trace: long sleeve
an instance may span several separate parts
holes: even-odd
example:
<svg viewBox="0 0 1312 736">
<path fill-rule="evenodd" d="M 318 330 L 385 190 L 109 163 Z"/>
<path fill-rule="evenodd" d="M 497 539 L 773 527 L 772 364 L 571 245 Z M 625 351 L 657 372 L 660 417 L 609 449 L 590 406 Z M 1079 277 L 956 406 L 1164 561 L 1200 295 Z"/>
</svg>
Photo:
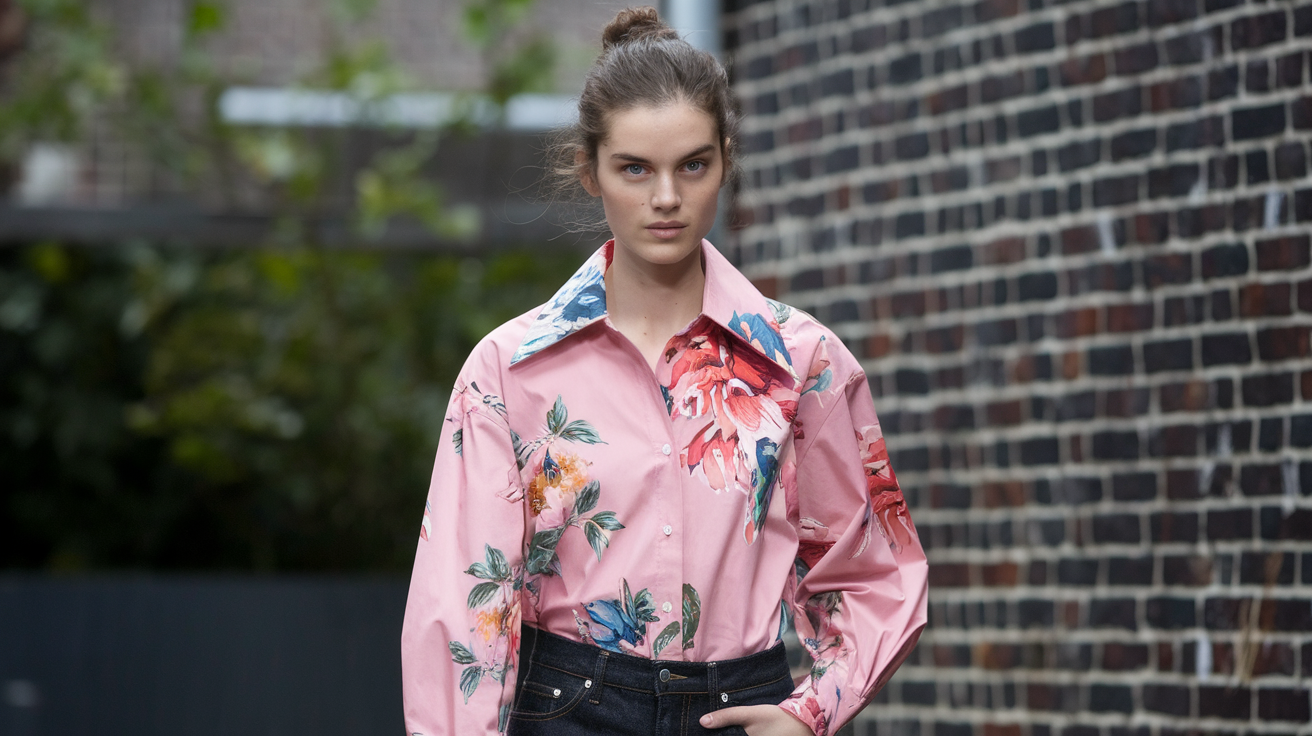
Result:
<svg viewBox="0 0 1312 736">
<path fill-rule="evenodd" d="M 404 715 L 408 734 L 428 736 L 472 736 L 503 731 L 513 696 L 520 634 L 524 517 L 512 438 L 493 370 L 477 371 L 477 357 L 470 360 L 455 387 L 445 420 L 426 503 L 405 614 L 402 637 Z"/>
<path fill-rule="evenodd" d="M 800 537 L 796 584 L 789 604 L 793 610 L 798 634 L 814 660 L 812 672 L 780 706 L 807 723 L 818 736 L 834 733 L 869 702 L 910 652 L 926 622 L 927 561 L 890 466 L 865 376 L 851 354 L 837 344 L 832 369 L 826 358 L 814 372 L 800 409 L 805 439 L 798 441 L 796 468 L 784 468 L 785 491 L 789 494 L 789 514 Z"/>
</svg>

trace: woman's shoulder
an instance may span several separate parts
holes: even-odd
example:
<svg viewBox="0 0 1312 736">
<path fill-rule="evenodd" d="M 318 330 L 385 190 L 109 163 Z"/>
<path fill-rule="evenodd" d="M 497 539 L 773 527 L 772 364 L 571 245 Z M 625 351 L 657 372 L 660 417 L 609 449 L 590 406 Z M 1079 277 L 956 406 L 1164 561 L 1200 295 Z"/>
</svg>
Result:
<svg viewBox="0 0 1312 736">
<path fill-rule="evenodd" d="M 477 373 L 484 376 L 499 375 L 511 365 L 512 359 L 529 329 L 545 305 L 539 305 L 510 320 L 505 322 L 485 335 L 476 345 L 470 353 L 465 363 L 463 374 Z"/>
<path fill-rule="evenodd" d="M 781 336 L 800 378 L 811 378 L 827 369 L 834 378 L 841 376 L 844 381 L 851 376 L 862 371 L 859 361 L 836 333 L 809 313 L 775 300 L 767 298 Z M 807 375 L 799 375 L 806 369 Z"/>
</svg>

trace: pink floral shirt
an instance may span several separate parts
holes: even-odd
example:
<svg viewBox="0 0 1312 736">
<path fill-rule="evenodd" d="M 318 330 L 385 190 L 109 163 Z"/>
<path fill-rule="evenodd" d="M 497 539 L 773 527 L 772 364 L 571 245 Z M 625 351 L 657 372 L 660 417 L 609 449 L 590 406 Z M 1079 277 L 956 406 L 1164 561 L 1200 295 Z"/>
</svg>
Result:
<svg viewBox="0 0 1312 736">
<path fill-rule="evenodd" d="M 866 705 L 911 649 L 926 621 L 926 560 L 891 468 L 863 370 L 838 338 L 809 315 L 764 297 L 705 240 L 703 314 L 670 340 L 656 370 L 607 319 L 604 280 L 612 243 L 595 253 L 546 305 L 500 327 L 478 344 L 454 386 L 424 514 L 402 635 L 405 718 L 408 734 L 466 736 L 504 731 L 513 694 L 521 622 L 614 652 L 661 660 L 712 661 L 746 656 L 774 646 L 791 618 L 816 664 L 782 707 L 823 736 L 833 733 Z"/>
</svg>

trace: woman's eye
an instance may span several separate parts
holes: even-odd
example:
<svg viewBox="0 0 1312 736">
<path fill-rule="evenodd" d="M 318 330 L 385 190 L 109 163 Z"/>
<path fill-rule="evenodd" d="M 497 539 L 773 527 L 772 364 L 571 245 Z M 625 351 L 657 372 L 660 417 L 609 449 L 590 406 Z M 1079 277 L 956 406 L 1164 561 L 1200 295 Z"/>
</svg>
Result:
<svg viewBox="0 0 1312 736">
<path fill-rule="evenodd" d="M 641 175 L 644 170 L 642 166 L 638 164 L 628 164 L 624 169 L 625 173 L 632 175 Z"/>
<path fill-rule="evenodd" d="M 689 171 L 698 171 L 704 168 L 705 164 L 699 161 L 692 161 L 687 164 L 686 167 Z"/>
</svg>

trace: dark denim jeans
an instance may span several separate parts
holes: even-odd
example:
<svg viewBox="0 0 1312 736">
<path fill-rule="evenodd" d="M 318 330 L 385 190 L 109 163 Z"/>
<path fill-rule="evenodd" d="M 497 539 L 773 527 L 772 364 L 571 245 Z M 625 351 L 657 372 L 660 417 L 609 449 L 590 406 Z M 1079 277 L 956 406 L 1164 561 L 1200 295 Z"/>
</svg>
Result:
<svg viewBox="0 0 1312 736">
<path fill-rule="evenodd" d="M 525 626 L 523 630 L 515 702 L 508 720 L 507 736 L 685 736 L 707 734 L 744 736 L 741 726 L 709 730 L 699 726 L 700 717 L 710 711 L 738 705 L 778 704 L 791 694 L 793 687 L 783 645 L 744 658 L 715 662 L 684 662 L 653 660 L 610 652 Z"/>
</svg>

